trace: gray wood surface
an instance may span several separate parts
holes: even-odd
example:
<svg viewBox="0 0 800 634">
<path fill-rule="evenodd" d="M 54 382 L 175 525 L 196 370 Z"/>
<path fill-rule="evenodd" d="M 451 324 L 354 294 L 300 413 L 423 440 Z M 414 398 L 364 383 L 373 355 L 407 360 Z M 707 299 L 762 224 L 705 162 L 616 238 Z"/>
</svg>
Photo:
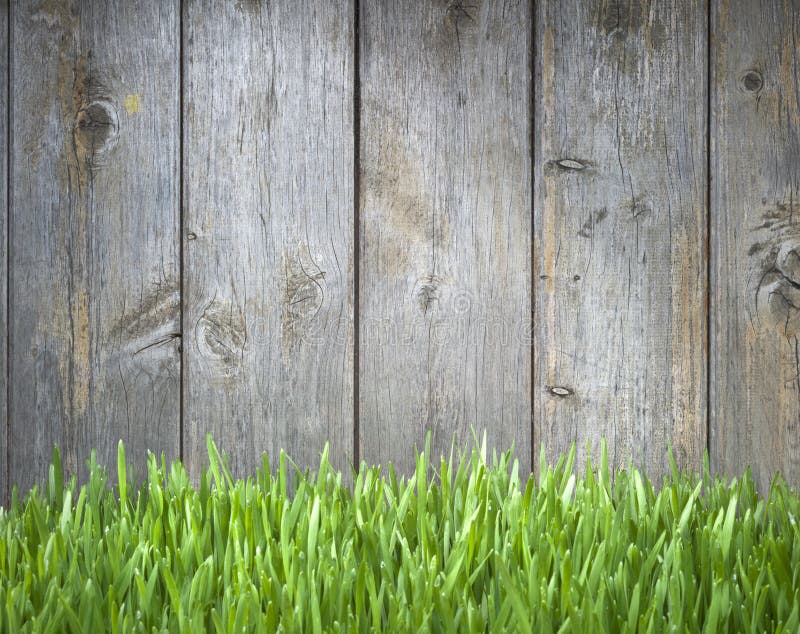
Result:
<svg viewBox="0 0 800 634">
<path fill-rule="evenodd" d="M 302 466 L 317 465 L 324 442 L 329 439 L 335 465 L 346 470 L 353 446 L 353 8 L 351 2 L 278 0 L 216 3 L 194 0 L 185 3 L 184 200 L 184 404 L 185 456 L 194 474 L 207 462 L 205 434 L 210 431 L 219 446 L 229 454 L 235 474 L 251 473 L 265 450 L 274 463 L 282 447 Z"/>
<path fill-rule="evenodd" d="M 710 432 L 712 465 L 727 476 L 740 475 L 745 465 L 751 464 L 760 489 L 766 492 L 776 469 L 796 485 L 800 480 L 800 288 L 800 48 L 800 3 L 796 0 L 762 0 L 758 2 L 718 1 L 713 6 L 711 157 L 713 180 L 711 195 L 711 387 Z"/>
<path fill-rule="evenodd" d="M 8 363 L 7 350 L 8 335 L 7 326 L 7 283 L 8 279 L 7 268 L 8 193 L 7 170 L 8 136 L 7 124 L 8 106 L 8 0 L 0 0 L 0 101 L 4 106 L 0 112 L 0 250 L 3 254 L 0 258 L 0 505 L 4 505 L 8 499 L 7 468 L 8 411 L 7 406 L 8 383 L 7 378 Z"/>
<path fill-rule="evenodd" d="M 693 0 L 634 3 L 543 0 L 537 4 L 535 119 L 535 385 L 534 444 L 543 443 L 551 460 L 575 441 L 581 454 L 588 440 L 594 452 L 605 435 L 613 467 L 623 467 L 630 456 L 656 481 L 667 468 L 666 447 L 671 442 L 680 463 L 698 468 L 706 441 L 706 184 L 706 8 Z"/>
<path fill-rule="evenodd" d="M 486 428 L 490 445 L 505 450 L 513 443 L 523 471 L 530 468 L 531 414 L 531 323 L 530 3 L 487 0 L 471 2 L 362 2 L 360 29 L 361 80 L 360 181 L 360 395 L 359 428 L 361 456 L 369 462 L 385 464 L 390 458 L 404 473 L 413 470 L 413 445 L 422 448 L 427 430 L 432 432 L 434 457 L 449 453 L 453 434 L 459 447 L 472 445 L 471 427 L 480 434 Z"/>
<path fill-rule="evenodd" d="M 130 459 L 142 466 L 146 448 L 184 459 L 195 477 L 206 463 L 205 434 L 210 431 L 242 476 L 283 448 L 303 467 L 314 467 L 325 440 L 331 440 L 334 465 L 346 471 L 354 455 L 410 473 L 414 450 L 431 430 L 435 455 L 472 444 L 472 427 L 498 450 L 514 444 L 524 473 L 543 444 L 551 461 L 575 442 L 596 451 L 605 436 L 614 469 L 631 459 L 659 481 L 670 442 L 680 464 L 698 469 L 707 442 L 714 470 L 733 477 L 749 463 L 763 492 L 777 469 L 793 484 L 800 482 L 800 208 L 800 0 L 618 2 L 481 0 L 361 1 L 356 40 L 355 3 L 314 0 L 140 0 L 9 0 L 0 0 L 0 360 L 0 502 L 13 481 L 24 490 L 43 479 L 57 442 L 69 473 L 80 472 L 92 447 L 112 467 L 118 438 L 126 440 Z"/>
<path fill-rule="evenodd" d="M 46 0 L 42 2 L 13 1 L 12 116 L 11 180 L 10 329 L 11 339 L 10 474 L 22 489 L 45 478 L 55 442 L 59 445 L 66 472 L 85 471 L 84 462 L 93 447 L 104 464 L 115 465 L 117 439 L 126 441 L 129 459 L 143 466 L 145 448 L 177 457 L 179 448 L 179 270 L 178 247 L 179 40 L 178 1 L 123 2 Z"/>
</svg>

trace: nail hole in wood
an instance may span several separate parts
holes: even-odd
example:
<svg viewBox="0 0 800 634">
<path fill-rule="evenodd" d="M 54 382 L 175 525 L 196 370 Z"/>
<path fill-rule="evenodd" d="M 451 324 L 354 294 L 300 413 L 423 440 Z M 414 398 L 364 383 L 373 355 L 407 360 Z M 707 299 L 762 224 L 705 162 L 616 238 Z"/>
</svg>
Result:
<svg viewBox="0 0 800 634">
<path fill-rule="evenodd" d="M 577 160 L 568 158 L 566 159 L 561 159 L 556 162 L 559 167 L 566 170 L 572 170 L 579 171 L 585 169 L 585 164 Z"/>
</svg>

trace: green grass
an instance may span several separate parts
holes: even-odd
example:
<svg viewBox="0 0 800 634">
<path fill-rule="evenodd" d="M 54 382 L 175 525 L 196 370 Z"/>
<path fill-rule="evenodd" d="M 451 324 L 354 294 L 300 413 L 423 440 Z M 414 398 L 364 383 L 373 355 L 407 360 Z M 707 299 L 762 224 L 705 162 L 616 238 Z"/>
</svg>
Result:
<svg viewBox="0 0 800 634">
<path fill-rule="evenodd" d="M 88 485 L 64 484 L 57 451 L 47 486 L 0 512 L 0 632 L 113 631 L 238 632 L 401 631 L 528 631 L 644 632 L 799 631 L 800 544 L 798 495 L 777 479 L 767 501 L 758 497 L 750 476 L 727 483 L 710 479 L 707 466 L 701 476 L 679 473 L 674 463 L 659 492 L 636 469 L 618 473 L 612 485 L 604 449 L 599 468 L 587 463 L 584 477 L 573 476 L 574 450 L 535 479 L 521 480 L 511 451 L 487 461 L 485 444 L 456 460 L 430 461 L 427 450 L 418 456 L 416 474 L 407 479 L 362 466 L 350 491 L 330 466 L 326 449 L 316 473 L 300 473 L 283 453 L 273 475 L 267 460 L 254 478 L 235 482 L 215 446 L 209 439 L 210 467 L 194 490 L 182 466 L 149 457 L 146 480 L 138 487 L 128 480 L 123 446 L 119 449 L 118 488 L 110 490 L 106 472 L 91 459 Z M 294 473 L 296 494 L 290 495 L 288 482 Z"/>
</svg>

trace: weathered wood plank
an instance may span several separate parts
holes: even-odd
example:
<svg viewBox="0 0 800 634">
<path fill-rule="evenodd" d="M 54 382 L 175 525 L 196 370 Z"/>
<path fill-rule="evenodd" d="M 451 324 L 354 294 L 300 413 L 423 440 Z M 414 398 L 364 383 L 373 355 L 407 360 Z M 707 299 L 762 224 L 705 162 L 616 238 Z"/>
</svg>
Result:
<svg viewBox="0 0 800 634">
<path fill-rule="evenodd" d="M 634 3 L 543 0 L 537 4 L 535 124 L 535 396 L 534 446 L 543 443 L 551 460 L 575 441 L 581 452 L 588 441 L 595 453 L 603 436 L 607 438 L 612 467 L 624 466 L 629 456 L 656 480 L 667 469 L 666 445 L 670 441 L 681 464 L 699 467 L 706 440 L 706 176 L 706 124 L 707 14 L 703 3 L 687 0 Z"/>
<path fill-rule="evenodd" d="M 360 302 L 360 448 L 364 459 L 385 464 L 390 458 L 404 473 L 413 470 L 413 446 L 423 446 L 426 431 L 432 430 L 434 456 L 449 452 L 454 435 L 458 446 L 471 445 L 471 427 L 488 430 L 489 444 L 505 450 L 513 443 L 523 471 L 530 468 L 531 424 L 531 281 L 530 54 L 531 26 L 530 3 L 477 0 L 467 3 L 439 0 L 425 3 L 367 2 L 361 3 Z"/>
<path fill-rule="evenodd" d="M 177 1 L 145 0 L 134 3 L 87 0 L 46 0 L 39 2 L 13 1 L 12 113 L 14 124 L 11 163 L 11 333 L 10 474 L 23 489 L 45 477 L 55 442 L 59 445 L 67 473 L 85 472 L 84 461 L 94 447 L 101 462 L 115 464 L 117 439 L 126 441 L 129 458 L 141 466 L 146 448 L 177 458 L 179 447 L 179 272 L 178 243 L 179 14 Z"/>
<path fill-rule="evenodd" d="M 712 467 L 727 475 L 740 475 L 746 465 L 751 465 L 760 490 L 766 493 L 776 469 L 795 485 L 800 484 L 800 300 L 797 288 L 800 278 L 800 5 L 797 0 L 761 0 L 757 2 L 714 1 L 712 17 L 712 172 L 711 317 L 711 388 L 710 431 Z"/>
<path fill-rule="evenodd" d="M 347 470 L 346 456 L 353 456 L 353 8 L 351 2 L 334 3 L 322 0 L 241 1 L 218 4 L 192 0 L 185 4 L 184 200 L 185 456 L 194 475 L 206 461 L 205 434 L 209 431 L 229 455 L 236 474 L 251 473 L 265 450 L 273 462 L 282 448 L 304 467 L 317 465 L 324 442 L 329 439 L 336 466 Z"/>
<path fill-rule="evenodd" d="M 8 240 L 8 186 L 7 177 L 8 133 L 7 129 L 8 115 L 8 6 L 7 0 L 0 0 L 0 102 L 5 106 L 0 113 L 0 244 L 4 255 L 0 259 L 0 505 L 6 505 L 8 500 L 7 469 L 8 412 L 7 406 L 8 382 L 7 384 L 8 358 L 7 344 L 8 338 L 7 322 Z"/>
</svg>

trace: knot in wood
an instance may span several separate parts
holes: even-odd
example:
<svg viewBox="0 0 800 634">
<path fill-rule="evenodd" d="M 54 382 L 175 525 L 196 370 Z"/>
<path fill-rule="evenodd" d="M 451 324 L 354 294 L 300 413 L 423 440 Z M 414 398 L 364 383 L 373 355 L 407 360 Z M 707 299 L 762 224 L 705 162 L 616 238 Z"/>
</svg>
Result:
<svg viewBox="0 0 800 634">
<path fill-rule="evenodd" d="M 757 93 L 763 88 L 763 77 L 760 72 L 751 69 L 744 72 L 739 79 L 739 84 L 742 90 L 749 93 Z"/>
<path fill-rule="evenodd" d="M 215 299 L 207 305 L 197 323 L 195 334 L 199 349 L 204 356 L 215 359 L 222 365 L 225 376 L 230 377 L 237 375 L 247 339 L 247 331 L 244 316 L 239 308 L 227 301 Z"/>
<path fill-rule="evenodd" d="M 588 160 L 571 157 L 564 157 L 549 160 L 544 163 L 543 168 L 546 175 L 558 177 L 576 173 L 589 174 L 593 171 L 590 169 L 595 165 L 592 161 Z"/>
<path fill-rule="evenodd" d="M 788 338 L 800 336 L 800 245 L 793 242 L 783 243 L 775 257 L 774 265 L 762 275 L 756 295 L 756 309 L 760 317 L 773 327 L 781 334 Z"/>
<path fill-rule="evenodd" d="M 115 109 L 109 102 L 97 100 L 89 103 L 80 109 L 76 115 L 74 134 L 77 147 L 88 157 L 108 149 L 113 143 L 118 131 L 118 117 Z"/>
<path fill-rule="evenodd" d="M 454 28 L 457 33 L 467 30 L 476 30 L 478 25 L 477 15 L 480 9 L 476 1 L 471 2 L 463 0 L 450 0 L 447 4 L 445 16 L 446 23 Z"/>
<path fill-rule="evenodd" d="M 424 315 L 438 302 L 440 295 L 439 287 L 440 283 L 438 276 L 433 275 L 429 275 L 418 280 L 415 292 L 415 300 L 419 311 Z"/>
<path fill-rule="evenodd" d="M 613 1 L 607 4 L 603 3 L 601 22 L 602 29 L 607 33 L 619 37 L 624 37 L 625 33 L 628 29 L 636 27 L 641 21 L 641 17 L 634 14 L 635 10 L 631 11 L 630 3 Z"/>
<path fill-rule="evenodd" d="M 321 309 L 325 300 L 325 280 L 326 272 L 316 263 L 320 256 L 315 256 L 306 244 L 301 244 L 295 249 L 283 253 L 283 297 L 281 307 L 281 349 L 286 352 L 298 345 L 302 340 L 306 331 Z"/>
<path fill-rule="evenodd" d="M 566 159 L 561 159 L 556 162 L 559 167 L 566 170 L 572 170 L 579 171 L 585 169 L 585 164 L 577 160 L 569 158 L 564 158 Z"/>
</svg>

